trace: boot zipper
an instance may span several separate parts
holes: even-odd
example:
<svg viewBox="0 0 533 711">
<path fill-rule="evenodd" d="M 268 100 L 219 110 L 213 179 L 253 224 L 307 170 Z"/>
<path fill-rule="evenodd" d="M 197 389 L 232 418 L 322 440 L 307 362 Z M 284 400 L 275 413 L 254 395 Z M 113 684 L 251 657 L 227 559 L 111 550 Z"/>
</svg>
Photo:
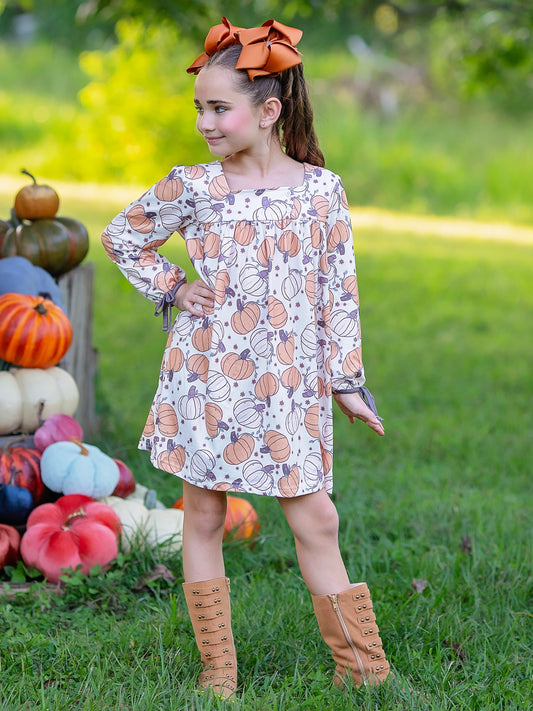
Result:
<svg viewBox="0 0 533 711">
<path fill-rule="evenodd" d="M 351 637 L 341 611 L 338 605 L 337 594 L 330 594 L 328 596 L 331 601 L 334 610 L 337 616 L 347 642 L 352 650 L 360 671 L 363 682 L 366 685 L 368 681 L 367 675 L 360 655 Z"/>
</svg>

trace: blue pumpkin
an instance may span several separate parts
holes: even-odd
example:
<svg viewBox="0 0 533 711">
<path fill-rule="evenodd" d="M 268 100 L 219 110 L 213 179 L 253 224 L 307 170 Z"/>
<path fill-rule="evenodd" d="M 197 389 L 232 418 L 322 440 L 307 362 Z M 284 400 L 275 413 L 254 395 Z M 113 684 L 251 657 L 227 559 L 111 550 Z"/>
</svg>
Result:
<svg viewBox="0 0 533 711">
<path fill-rule="evenodd" d="M 31 511 L 34 507 L 33 497 L 30 491 L 25 488 L 9 484 L 0 484 L 0 523 L 15 525 L 19 525 L 25 523 Z"/>
<path fill-rule="evenodd" d="M 33 265 L 29 260 L 21 256 L 13 256 L 0 259 L 0 296 L 6 293 L 14 293 L 46 297 L 65 311 L 62 301 L 61 292 L 53 277 L 45 270 L 38 266 Z"/>
<path fill-rule="evenodd" d="M 99 498 L 111 495 L 119 480 L 119 468 L 115 461 L 95 446 L 74 440 L 56 442 L 50 445 L 44 450 L 41 460 L 41 477 L 44 484 L 52 491 L 66 495 L 73 494 L 82 494 L 95 498 Z"/>
</svg>

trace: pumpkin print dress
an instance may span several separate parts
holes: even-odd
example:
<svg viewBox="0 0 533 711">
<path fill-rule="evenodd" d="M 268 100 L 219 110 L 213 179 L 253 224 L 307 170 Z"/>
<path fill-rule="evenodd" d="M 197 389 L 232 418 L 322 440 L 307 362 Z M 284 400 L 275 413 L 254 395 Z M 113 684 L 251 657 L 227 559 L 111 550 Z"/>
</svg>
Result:
<svg viewBox="0 0 533 711">
<path fill-rule="evenodd" d="M 363 385 L 357 281 L 348 204 L 340 177 L 328 170 L 306 164 L 303 183 L 295 187 L 230 191 L 220 160 L 201 165 L 178 166 L 114 218 L 101 237 L 106 251 L 134 287 L 157 304 L 156 314 L 163 313 L 166 329 L 175 294 L 186 278 L 183 269 L 170 263 L 157 249 L 177 231 L 182 237 L 197 275 L 215 292 L 215 307 L 201 317 L 180 311 L 171 327 L 163 357 L 159 383 L 138 448 L 149 450 L 153 465 L 203 488 L 287 497 L 307 494 L 321 489 L 332 490 L 332 391 L 355 391 Z"/>
</svg>

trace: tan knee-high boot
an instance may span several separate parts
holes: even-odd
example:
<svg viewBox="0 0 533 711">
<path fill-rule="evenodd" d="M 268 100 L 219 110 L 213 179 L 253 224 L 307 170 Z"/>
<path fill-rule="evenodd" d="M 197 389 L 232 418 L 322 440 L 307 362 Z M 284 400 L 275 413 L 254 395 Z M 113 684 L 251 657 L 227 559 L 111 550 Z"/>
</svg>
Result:
<svg viewBox="0 0 533 711">
<path fill-rule="evenodd" d="M 312 596 L 313 604 L 322 637 L 331 650 L 333 658 L 337 663 L 334 680 L 336 685 L 341 686 L 348 676 L 352 676 L 356 686 L 360 687 L 364 684 L 376 685 L 382 683 L 389 674 L 389 665 L 385 658 L 368 588 L 366 584 L 362 583 L 336 594 Z"/>
<path fill-rule="evenodd" d="M 216 693 L 228 698 L 234 693 L 237 685 L 237 661 L 231 625 L 230 591 L 229 578 L 222 577 L 204 581 L 182 584 L 191 621 L 193 626 L 197 646 L 200 652 L 204 669 L 199 676 L 199 686 L 203 688 L 212 687 Z"/>
</svg>

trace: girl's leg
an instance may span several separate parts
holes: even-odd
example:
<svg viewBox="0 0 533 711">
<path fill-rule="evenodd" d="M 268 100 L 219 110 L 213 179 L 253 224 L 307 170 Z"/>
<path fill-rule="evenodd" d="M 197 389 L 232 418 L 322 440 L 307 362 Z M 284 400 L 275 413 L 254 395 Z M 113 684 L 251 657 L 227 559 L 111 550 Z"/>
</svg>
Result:
<svg viewBox="0 0 533 711">
<path fill-rule="evenodd" d="M 182 556 L 185 581 L 183 589 L 197 644 L 202 659 L 203 669 L 197 681 L 201 688 L 211 687 L 217 693 L 224 697 L 233 696 L 237 685 L 237 661 L 231 626 L 231 613 L 229 580 L 225 577 L 222 550 L 222 541 L 226 507 L 226 494 L 203 489 L 184 482 L 183 495 L 184 518 Z"/>
<path fill-rule="evenodd" d="M 280 504 L 294 535 L 297 555 L 301 573 L 308 588 L 312 595 L 322 595 L 346 589 L 350 584 L 338 545 L 338 515 L 334 504 L 324 489 L 316 493 L 292 498 L 278 498 Z"/>
<path fill-rule="evenodd" d="M 222 541 L 224 524 L 226 512 L 226 493 L 208 490 L 183 482 L 183 506 L 184 510 L 182 555 L 183 559 L 183 571 L 186 582 L 207 580 L 224 576 L 224 563 L 222 551 Z"/>
</svg>

